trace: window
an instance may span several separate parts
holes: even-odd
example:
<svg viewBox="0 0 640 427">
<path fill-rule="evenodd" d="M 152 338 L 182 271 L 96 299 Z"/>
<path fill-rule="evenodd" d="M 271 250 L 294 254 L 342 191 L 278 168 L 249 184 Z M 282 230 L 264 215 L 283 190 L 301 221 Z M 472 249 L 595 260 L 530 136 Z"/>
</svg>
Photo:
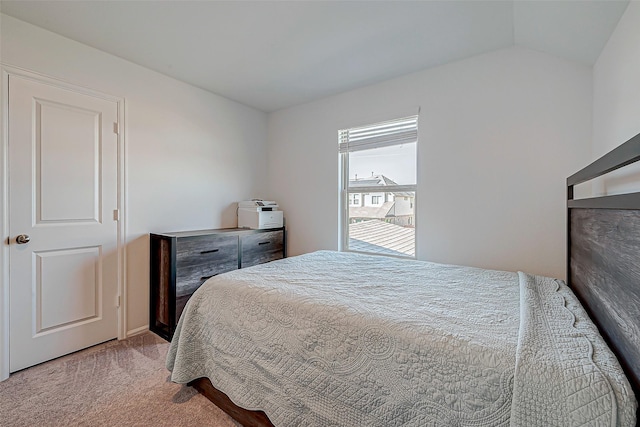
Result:
<svg viewBox="0 0 640 427">
<path fill-rule="evenodd" d="M 340 181 L 341 185 L 340 204 L 340 250 L 374 253 L 410 257 L 415 257 L 415 225 L 417 182 L 417 149 L 418 117 L 414 116 L 401 119 L 354 128 L 339 130 Z"/>
</svg>

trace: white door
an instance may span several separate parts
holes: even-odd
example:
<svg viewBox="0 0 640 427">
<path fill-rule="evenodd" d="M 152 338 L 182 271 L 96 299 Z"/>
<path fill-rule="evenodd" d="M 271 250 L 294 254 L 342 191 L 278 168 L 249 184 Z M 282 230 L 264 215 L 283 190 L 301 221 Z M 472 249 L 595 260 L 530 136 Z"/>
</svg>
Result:
<svg viewBox="0 0 640 427">
<path fill-rule="evenodd" d="M 10 293 L 10 368 L 11 372 L 117 337 L 117 298 L 118 288 L 117 223 L 114 211 L 117 207 L 117 135 L 114 123 L 118 121 L 118 103 L 13 75 L 9 75 L 9 127 L 8 157 L 9 169 Z"/>
</svg>

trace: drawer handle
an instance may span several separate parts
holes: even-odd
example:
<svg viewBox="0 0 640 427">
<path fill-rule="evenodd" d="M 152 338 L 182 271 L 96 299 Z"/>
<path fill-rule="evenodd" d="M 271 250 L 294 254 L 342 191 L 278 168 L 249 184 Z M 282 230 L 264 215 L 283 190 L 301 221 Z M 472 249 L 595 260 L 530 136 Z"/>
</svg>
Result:
<svg viewBox="0 0 640 427">
<path fill-rule="evenodd" d="M 204 276 L 200 278 L 200 280 L 205 281 L 214 276 L 212 275 L 208 276 Z"/>
<path fill-rule="evenodd" d="M 266 242 L 259 242 L 258 245 L 264 245 L 272 243 L 269 241 L 264 241 Z"/>
<path fill-rule="evenodd" d="M 210 250 L 202 251 L 199 253 L 203 254 L 212 253 L 218 252 L 220 250 L 218 249 L 214 249 Z"/>
</svg>

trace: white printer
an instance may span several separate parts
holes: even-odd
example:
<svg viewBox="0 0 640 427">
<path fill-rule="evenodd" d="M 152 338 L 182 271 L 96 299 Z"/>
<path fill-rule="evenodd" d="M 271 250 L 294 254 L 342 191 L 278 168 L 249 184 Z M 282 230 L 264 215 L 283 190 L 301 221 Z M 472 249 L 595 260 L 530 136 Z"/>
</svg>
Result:
<svg viewBox="0 0 640 427">
<path fill-rule="evenodd" d="M 238 203 L 238 228 L 245 228 L 258 229 L 279 228 L 283 226 L 283 212 L 279 210 L 276 202 L 254 199 L 250 201 L 242 201 Z"/>
</svg>

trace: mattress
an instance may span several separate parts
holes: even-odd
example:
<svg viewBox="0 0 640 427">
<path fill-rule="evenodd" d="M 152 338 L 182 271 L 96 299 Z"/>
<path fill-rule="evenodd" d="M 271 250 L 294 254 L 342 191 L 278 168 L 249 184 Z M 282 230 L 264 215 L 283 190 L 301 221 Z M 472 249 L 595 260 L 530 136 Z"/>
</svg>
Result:
<svg viewBox="0 0 640 427">
<path fill-rule="evenodd" d="M 634 425 L 636 401 L 621 368 L 573 294 L 562 281 L 530 275 L 350 253 L 321 251 L 227 273 L 210 279 L 192 295 L 179 322 L 166 359 L 173 382 L 184 383 L 206 376 L 237 405 L 250 410 L 264 410 L 275 426 L 392 426 L 467 425 L 471 426 Z"/>
</svg>

